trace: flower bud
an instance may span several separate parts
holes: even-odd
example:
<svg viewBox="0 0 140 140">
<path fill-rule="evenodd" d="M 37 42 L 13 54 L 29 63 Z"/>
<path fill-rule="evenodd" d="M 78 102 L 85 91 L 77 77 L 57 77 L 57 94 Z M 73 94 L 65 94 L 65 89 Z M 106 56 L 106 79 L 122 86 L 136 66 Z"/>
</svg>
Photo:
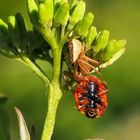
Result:
<svg viewBox="0 0 140 140">
<path fill-rule="evenodd" d="M 71 13 L 70 22 L 68 26 L 68 30 L 70 30 L 74 27 L 76 23 L 82 19 L 85 13 L 85 7 L 86 5 L 84 1 L 80 1 L 76 4 L 78 5 L 75 5 L 72 9 Z"/>
<path fill-rule="evenodd" d="M 54 5 L 59 4 L 57 3 L 61 3 L 61 0 L 54 0 Z"/>
<path fill-rule="evenodd" d="M 111 65 L 123 55 L 126 49 L 124 46 L 123 48 L 121 48 L 118 52 L 113 55 L 113 57 L 106 62 L 100 65 L 99 68 L 105 68 L 110 65 Z"/>
<path fill-rule="evenodd" d="M 91 47 L 92 44 L 94 40 L 97 35 L 97 31 L 95 27 L 93 26 L 91 26 L 90 30 L 89 28 L 88 34 L 86 38 L 86 47 L 89 47 L 87 48 Z"/>
<path fill-rule="evenodd" d="M 71 6 L 71 10 L 72 9 L 76 6 L 79 1 L 77 0 L 72 0 Z"/>
<path fill-rule="evenodd" d="M 26 38 L 27 34 L 27 30 L 24 20 L 23 16 L 19 13 L 17 13 L 15 17 L 20 30 L 21 37 L 22 39 Z"/>
<path fill-rule="evenodd" d="M 97 39 L 95 43 L 95 45 L 93 49 L 95 53 L 98 53 L 106 47 L 108 43 L 109 36 L 109 32 L 110 31 L 104 30 L 98 34 Z"/>
<path fill-rule="evenodd" d="M 54 12 L 58 9 L 61 3 L 61 0 L 54 0 Z"/>
<path fill-rule="evenodd" d="M 32 23 L 32 24 L 36 25 L 38 22 L 38 8 L 34 0 L 27 0 L 27 8 L 30 19 Z"/>
<path fill-rule="evenodd" d="M 52 25 L 52 23 L 54 12 L 54 4 L 53 0 L 44 0 L 44 3 L 40 3 L 41 5 L 40 10 L 39 8 L 40 13 L 39 11 L 40 15 L 39 13 L 40 20 L 43 20 L 40 22 L 48 26 L 49 27 L 53 26 Z"/>
<path fill-rule="evenodd" d="M 28 43 L 27 38 L 28 37 L 27 34 L 27 29 L 25 24 L 24 19 L 20 13 L 17 13 L 15 17 L 16 19 L 16 21 L 20 31 L 20 35 L 21 43 L 20 47 L 24 50 L 25 50 L 25 46 L 26 47 Z"/>
<path fill-rule="evenodd" d="M 47 18 L 46 13 L 48 12 L 44 3 L 40 3 L 39 6 L 39 22 L 42 24 L 47 24 L 48 20 L 48 16 Z"/>
<path fill-rule="evenodd" d="M 8 33 L 8 26 L 1 18 L 0 20 L 0 31 L 1 31 L 3 35 L 7 35 Z"/>
<path fill-rule="evenodd" d="M 86 36 L 88 34 L 88 30 L 92 24 L 94 17 L 95 16 L 91 13 L 88 13 L 88 14 L 84 16 L 84 18 L 80 21 L 78 23 L 75 27 L 74 32 L 79 35 L 84 36 Z"/>
<path fill-rule="evenodd" d="M 10 37 L 12 42 L 15 47 L 19 48 L 20 46 L 20 40 L 21 42 L 20 37 L 20 30 L 16 21 L 16 20 L 15 16 L 9 16 L 8 19 L 8 25 Z"/>
<path fill-rule="evenodd" d="M 126 42 L 126 40 L 121 40 L 117 41 L 115 40 L 111 40 L 103 51 L 102 54 L 102 60 L 105 62 L 109 60 L 121 49 L 125 46 Z"/>
<path fill-rule="evenodd" d="M 69 16 L 69 4 L 67 3 L 65 3 L 61 5 L 57 10 L 54 16 L 54 24 L 56 25 L 60 25 L 65 26 L 67 23 Z"/>
</svg>

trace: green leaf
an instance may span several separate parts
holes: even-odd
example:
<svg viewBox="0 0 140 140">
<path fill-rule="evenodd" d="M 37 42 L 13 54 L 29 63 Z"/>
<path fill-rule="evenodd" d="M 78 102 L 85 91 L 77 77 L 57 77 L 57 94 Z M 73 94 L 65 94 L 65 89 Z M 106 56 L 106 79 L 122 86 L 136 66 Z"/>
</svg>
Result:
<svg viewBox="0 0 140 140">
<path fill-rule="evenodd" d="M 65 3 L 61 5 L 57 10 L 54 16 L 54 24 L 56 25 L 60 25 L 65 26 L 67 23 L 69 16 L 69 3 Z"/>
<path fill-rule="evenodd" d="M 86 5 L 84 1 L 80 1 L 76 4 L 78 5 L 75 5 L 72 9 L 70 13 L 71 13 L 70 16 L 71 14 L 70 21 L 70 22 L 68 26 L 68 30 L 70 30 L 74 27 L 76 23 L 80 21 L 83 17 L 85 13 L 85 7 Z"/>
<path fill-rule="evenodd" d="M 107 30 L 102 30 L 104 31 L 100 32 L 99 33 L 96 40 L 95 45 L 93 49 L 95 53 L 98 53 L 106 47 L 108 43 L 109 35 L 109 31 Z"/>
<path fill-rule="evenodd" d="M 97 32 L 96 27 L 92 26 L 91 27 L 88 32 L 88 34 L 86 38 L 86 47 L 89 48 L 90 48 L 93 42 L 97 35 Z"/>
<path fill-rule="evenodd" d="M 74 30 L 75 33 L 81 36 L 87 36 L 88 32 L 88 30 L 92 24 L 94 17 L 95 16 L 91 13 L 88 13 L 88 14 L 84 16 L 84 18 L 80 21 L 78 23 L 75 27 Z"/>
<path fill-rule="evenodd" d="M 37 5 L 34 0 L 27 0 L 27 8 L 30 19 L 32 23 L 32 24 L 36 25 L 38 22 L 38 9 Z"/>
<path fill-rule="evenodd" d="M 102 61 L 106 62 L 107 61 L 111 59 L 117 52 L 125 46 L 126 42 L 126 40 L 121 40 L 117 41 L 115 40 L 111 40 L 103 51 L 101 55 L 102 55 Z"/>
<path fill-rule="evenodd" d="M 18 120 L 18 123 L 20 135 L 20 140 L 30 140 L 30 137 L 28 129 L 26 123 L 22 114 L 20 110 L 16 107 L 13 109 L 15 109 Z"/>
</svg>

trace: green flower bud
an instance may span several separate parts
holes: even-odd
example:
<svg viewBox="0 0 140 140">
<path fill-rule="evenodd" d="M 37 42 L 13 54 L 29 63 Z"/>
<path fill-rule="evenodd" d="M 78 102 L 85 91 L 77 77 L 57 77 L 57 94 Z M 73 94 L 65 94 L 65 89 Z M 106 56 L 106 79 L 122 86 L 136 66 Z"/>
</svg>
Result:
<svg viewBox="0 0 140 140">
<path fill-rule="evenodd" d="M 38 8 L 34 0 L 27 0 L 27 8 L 30 19 L 33 25 L 34 23 L 36 25 L 38 22 Z"/>
<path fill-rule="evenodd" d="M 9 53 L 8 46 L 8 26 L 1 18 L 0 21 L 0 53 L 4 54 L 5 55 L 8 51 Z"/>
<path fill-rule="evenodd" d="M 8 26 L 1 18 L 0 20 L 0 31 L 1 31 L 3 35 L 7 35 L 8 33 Z"/>
<path fill-rule="evenodd" d="M 117 40 L 112 40 L 112 42 L 111 40 L 103 51 L 102 54 L 102 60 L 105 62 L 109 60 L 121 49 L 125 46 L 126 42 L 126 40 L 122 40 L 116 41 Z"/>
<path fill-rule="evenodd" d="M 61 0 L 62 5 L 63 3 L 67 3 L 69 1 L 67 0 Z"/>
<path fill-rule="evenodd" d="M 61 3 L 61 0 L 54 0 L 54 5 L 59 4 L 57 3 Z"/>
<path fill-rule="evenodd" d="M 25 46 L 26 47 L 28 43 L 27 38 L 28 38 L 26 25 L 25 24 L 23 16 L 19 13 L 17 13 L 15 17 L 16 19 L 16 21 L 18 25 L 20 32 L 21 43 L 20 46 L 22 49 L 23 50 L 25 50 Z"/>
<path fill-rule="evenodd" d="M 44 2 L 46 10 L 44 14 L 42 12 L 42 16 L 45 16 L 44 19 L 46 16 L 46 22 L 49 28 L 50 27 L 52 26 L 52 22 L 54 13 L 54 4 L 53 0 L 44 0 Z M 42 17 L 42 18 L 43 18 L 44 17 Z"/>
<path fill-rule="evenodd" d="M 100 65 L 99 68 L 105 68 L 110 65 L 111 65 L 123 55 L 126 49 L 124 46 L 123 48 L 121 48 L 118 52 L 113 55 L 113 57 L 106 62 Z"/>
<path fill-rule="evenodd" d="M 16 20 L 15 16 L 11 16 L 9 17 L 8 18 L 8 25 L 10 37 L 12 42 L 15 47 L 19 48 L 20 46 L 20 40 L 21 42 L 20 37 L 20 30 L 16 21 Z"/>
<path fill-rule="evenodd" d="M 67 3 L 65 3 L 61 5 L 57 10 L 54 16 L 54 24 L 56 25 L 60 25 L 65 26 L 67 23 L 69 16 L 69 4 Z"/>
<path fill-rule="evenodd" d="M 75 5 L 72 9 L 71 13 L 70 22 L 68 26 L 68 30 L 70 30 L 74 27 L 76 23 L 80 21 L 83 17 L 85 13 L 85 6 L 86 6 L 84 1 L 80 1 L 76 4 L 78 5 Z"/>
<path fill-rule="evenodd" d="M 44 3 L 40 3 L 39 6 L 39 21 L 40 23 L 45 25 L 46 23 L 47 25 L 48 20 L 48 16 L 47 18 L 46 14 L 48 11 L 45 4 Z"/>
<path fill-rule="evenodd" d="M 92 24 L 94 17 L 95 16 L 91 13 L 88 13 L 88 14 L 84 16 L 84 18 L 80 21 L 78 23 L 75 27 L 74 32 L 79 35 L 84 36 L 86 36 L 88 34 L 88 30 Z"/>
<path fill-rule="evenodd" d="M 20 29 L 21 39 L 22 39 L 26 38 L 27 34 L 27 30 L 24 20 L 23 16 L 19 13 L 17 13 L 15 17 L 19 28 Z"/>
<path fill-rule="evenodd" d="M 61 0 L 54 0 L 54 11 L 56 11 L 59 7 L 61 3 Z"/>
<path fill-rule="evenodd" d="M 93 26 L 92 25 L 88 32 L 88 34 L 86 38 L 86 47 L 89 47 L 87 48 L 91 47 L 92 44 L 97 35 L 97 31 L 95 27 Z"/>
<path fill-rule="evenodd" d="M 95 43 L 95 45 L 93 49 L 95 53 L 98 53 L 106 47 L 108 43 L 109 35 L 109 31 L 105 30 L 101 32 L 100 32 L 97 37 L 97 39 Z"/>
<path fill-rule="evenodd" d="M 73 7 L 76 6 L 79 1 L 77 0 L 72 0 L 71 5 L 71 9 L 75 8 Z"/>
</svg>

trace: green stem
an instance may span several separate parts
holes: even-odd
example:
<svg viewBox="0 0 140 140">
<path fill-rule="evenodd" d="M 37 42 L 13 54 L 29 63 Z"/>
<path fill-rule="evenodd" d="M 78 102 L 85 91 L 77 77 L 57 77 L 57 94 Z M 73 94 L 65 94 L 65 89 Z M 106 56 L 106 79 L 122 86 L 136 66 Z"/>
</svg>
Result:
<svg viewBox="0 0 140 140">
<path fill-rule="evenodd" d="M 41 26 L 42 27 L 38 27 L 41 34 L 46 41 L 47 42 L 48 42 L 51 47 L 54 48 L 57 46 L 56 40 L 54 38 L 54 33 L 49 29 L 51 28 L 45 28 Z"/>
<path fill-rule="evenodd" d="M 51 83 L 49 87 L 48 100 L 48 111 L 46 117 L 43 131 L 42 135 L 42 139 L 40 140 L 50 140 L 53 133 L 53 131 L 55 123 L 56 114 L 59 102 L 62 96 L 62 93 L 60 87 L 60 77 L 61 61 L 61 52 L 62 52 L 60 48 L 61 47 L 55 46 L 54 45 L 53 52 L 53 77 Z"/>
<path fill-rule="evenodd" d="M 53 131 L 55 123 L 56 114 L 59 102 L 62 96 L 62 93 L 59 87 L 56 83 L 52 83 L 52 86 L 51 84 L 49 88 L 48 101 L 48 106 L 47 115 L 46 115 L 44 127 L 41 140 L 50 140 L 53 133 Z"/>
<path fill-rule="evenodd" d="M 45 85 L 50 85 L 50 81 L 48 77 L 36 63 L 32 61 L 27 57 L 26 56 L 22 56 L 21 61 L 22 62 L 27 66 L 34 72 L 35 72 L 36 75 L 43 81 Z"/>
</svg>

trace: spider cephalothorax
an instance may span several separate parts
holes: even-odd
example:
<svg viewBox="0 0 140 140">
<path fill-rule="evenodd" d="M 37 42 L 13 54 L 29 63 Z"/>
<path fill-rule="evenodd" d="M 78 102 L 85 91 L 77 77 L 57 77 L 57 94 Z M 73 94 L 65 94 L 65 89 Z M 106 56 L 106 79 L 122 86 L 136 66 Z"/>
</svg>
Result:
<svg viewBox="0 0 140 140">
<path fill-rule="evenodd" d="M 69 52 L 69 56 L 70 62 L 72 66 L 73 70 L 73 78 L 77 80 L 80 78 L 78 77 L 81 77 L 85 75 L 88 75 L 91 70 L 96 70 L 96 68 L 99 64 L 99 62 L 93 59 L 89 58 L 86 54 L 86 53 L 89 49 L 86 48 L 84 43 L 83 43 L 76 39 L 71 39 L 73 40 L 69 41 L 68 46 Z"/>
</svg>

